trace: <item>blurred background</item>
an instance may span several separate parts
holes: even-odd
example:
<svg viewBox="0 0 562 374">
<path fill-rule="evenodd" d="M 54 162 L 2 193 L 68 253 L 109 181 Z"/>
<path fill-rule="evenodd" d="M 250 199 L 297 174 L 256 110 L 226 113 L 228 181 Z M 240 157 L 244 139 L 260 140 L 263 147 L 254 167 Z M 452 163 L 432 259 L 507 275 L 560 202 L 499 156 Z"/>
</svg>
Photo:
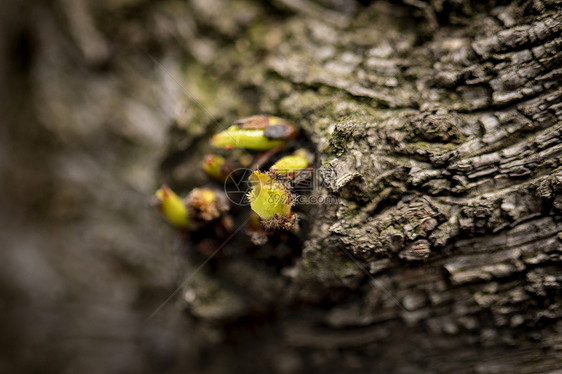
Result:
<svg viewBox="0 0 562 374">
<path fill-rule="evenodd" d="M 172 40 L 177 31 L 168 28 L 189 28 L 190 17 L 184 2 L 110 1 L 2 1 L 0 12 L 0 311 L 0 373 L 143 373 L 190 368 L 189 326 L 174 302 L 169 303 L 149 322 L 143 322 L 174 288 L 182 273 L 174 249 L 176 234 L 162 222 L 148 202 L 160 182 L 159 167 L 166 153 L 172 122 L 182 111 L 179 85 L 155 64 L 156 59 L 169 62 L 168 69 L 179 75 L 179 59 L 171 56 L 185 50 L 180 41 Z"/>
</svg>

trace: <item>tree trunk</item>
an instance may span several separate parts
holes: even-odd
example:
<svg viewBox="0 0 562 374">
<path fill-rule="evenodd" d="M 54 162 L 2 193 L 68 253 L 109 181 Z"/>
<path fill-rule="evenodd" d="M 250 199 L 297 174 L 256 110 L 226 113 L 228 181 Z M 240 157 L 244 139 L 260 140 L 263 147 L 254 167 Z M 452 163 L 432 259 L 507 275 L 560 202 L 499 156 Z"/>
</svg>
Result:
<svg viewBox="0 0 562 374">
<path fill-rule="evenodd" d="M 558 1 L 493 1 L 482 5 L 462 0 L 386 2 L 319 0 L 149 2 L 138 0 L 90 2 L 61 0 L 52 3 L 8 1 L 1 25 L 2 112 L 8 125 L 2 130 L 2 236 L 7 248 L 1 255 L 0 295 L 8 301 L 0 309 L 3 332 L 1 369 L 11 372 L 241 372 L 552 373 L 562 371 L 561 272 L 562 151 L 561 60 L 562 11 Z M 237 118 L 259 113 L 278 115 L 298 123 L 309 147 L 316 151 L 316 169 L 324 178 L 320 196 L 336 196 L 337 203 L 300 207 L 301 229 L 298 245 L 271 244 L 248 255 L 243 232 L 224 244 L 224 254 L 205 266 L 189 240 L 176 239 L 147 204 L 154 189 L 163 181 L 184 192 L 207 182 L 198 165 L 209 148 L 208 137 Z"/>
</svg>

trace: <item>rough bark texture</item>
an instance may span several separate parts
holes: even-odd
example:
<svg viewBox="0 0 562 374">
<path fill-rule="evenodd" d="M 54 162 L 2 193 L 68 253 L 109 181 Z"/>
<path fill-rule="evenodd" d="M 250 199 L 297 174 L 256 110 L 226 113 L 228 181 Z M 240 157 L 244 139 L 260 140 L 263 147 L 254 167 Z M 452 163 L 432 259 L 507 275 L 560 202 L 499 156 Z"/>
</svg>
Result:
<svg viewBox="0 0 562 374">
<path fill-rule="evenodd" d="M 0 24 L 3 125 L 0 138 L 2 189 L 0 275 L 2 350 L 0 371 L 73 373 L 238 372 L 554 373 L 562 371 L 561 271 L 562 152 L 561 55 L 562 10 L 558 1 L 493 1 L 482 5 L 460 0 L 385 2 L 322 0 L 231 1 L 205 0 L 148 2 L 143 0 L 22 2 L 8 0 Z M 147 205 L 152 191 L 163 181 L 183 192 L 206 182 L 198 166 L 212 133 L 237 118 L 257 113 L 272 113 L 297 122 L 317 154 L 317 167 L 327 176 L 322 194 L 338 196 L 338 204 L 303 209 L 301 245 L 271 245 L 249 257 L 242 233 L 226 245 L 226 255 L 195 272 L 202 260 L 187 241 L 176 239 Z M 145 321 L 187 273 L 190 277 L 173 300 Z"/>
</svg>

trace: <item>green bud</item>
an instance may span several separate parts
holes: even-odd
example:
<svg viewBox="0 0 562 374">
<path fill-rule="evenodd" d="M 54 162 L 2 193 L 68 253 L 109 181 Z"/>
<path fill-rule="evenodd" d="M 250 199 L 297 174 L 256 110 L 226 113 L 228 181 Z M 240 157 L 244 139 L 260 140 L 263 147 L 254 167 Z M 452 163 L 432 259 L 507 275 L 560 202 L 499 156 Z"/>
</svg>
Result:
<svg viewBox="0 0 562 374">
<path fill-rule="evenodd" d="M 237 121 L 226 130 L 215 135 L 211 140 L 211 144 L 216 147 L 220 147 L 228 149 L 237 148 L 243 148 L 264 151 L 283 145 L 288 140 L 294 138 L 297 134 L 296 127 L 290 122 L 278 117 L 263 115 L 258 115 L 246 118 Z"/>
<path fill-rule="evenodd" d="M 259 171 L 255 171 L 249 179 L 252 184 L 252 188 L 248 195 L 250 203 L 251 209 L 260 216 L 264 228 L 269 229 L 280 229 L 278 228 L 288 229 L 292 228 L 295 222 L 296 218 L 293 212 L 291 212 L 291 208 L 293 201 L 293 197 L 288 188 L 284 183 L 271 177 L 268 173 L 263 173 Z"/>
<path fill-rule="evenodd" d="M 166 185 L 162 185 L 162 187 L 155 193 L 158 203 L 157 207 L 168 222 L 179 228 L 188 229 L 190 225 L 187 208 L 183 200 L 168 187 Z"/>
<path fill-rule="evenodd" d="M 223 157 L 218 155 L 207 155 L 202 163 L 203 170 L 208 176 L 220 182 L 224 182 L 234 169 L 230 162 Z"/>
<path fill-rule="evenodd" d="M 270 173 L 280 174 L 282 175 L 299 172 L 303 169 L 307 168 L 310 164 L 309 159 L 309 152 L 304 149 L 299 149 L 291 155 L 283 157 L 270 167 Z"/>
</svg>

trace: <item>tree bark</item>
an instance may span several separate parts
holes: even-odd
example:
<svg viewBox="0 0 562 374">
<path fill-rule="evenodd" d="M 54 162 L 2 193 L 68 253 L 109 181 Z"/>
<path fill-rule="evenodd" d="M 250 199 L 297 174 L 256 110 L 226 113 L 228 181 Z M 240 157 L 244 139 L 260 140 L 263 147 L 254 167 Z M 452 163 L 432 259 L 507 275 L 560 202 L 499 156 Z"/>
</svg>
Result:
<svg viewBox="0 0 562 374">
<path fill-rule="evenodd" d="M 386 2 L 319 0 L 147 2 L 136 0 L 94 2 L 62 0 L 51 4 L 29 2 L 21 22 L 6 24 L 3 42 L 27 45 L 28 60 L 5 87 L 20 87 L 5 100 L 23 109 L 12 112 L 3 142 L 11 159 L 1 164 L 7 196 L 3 218 L 7 243 L 1 292 L 12 300 L 1 312 L 5 322 L 30 325 L 28 333 L 12 326 L 9 336 L 19 336 L 6 369 L 103 372 L 239 372 L 553 373 L 562 370 L 561 274 L 562 204 L 561 7 L 557 1 L 493 1 L 482 5 L 463 0 Z M 337 197 L 337 203 L 300 207 L 301 229 L 299 240 L 250 250 L 242 232 L 225 244 L 225 255 L 205 266 L 189 241 L 178 239 L 175 254 L 168 232 L 146 206 L 150 193 L 163 181 L 183 192 L 207 182 L 198 167 L 212 134 L 237 118 L 259 113 L 278 115 L 298 123 L 308 146 L 316 151 L 316 169 L 325 177 L 320 195 Z M 31 267 L 33 275 L 11 274 L 14 264 Z M 159 309 L 179 278 L 179 292 Z M 63 341 L 75 336 L 82 344 L 69 349 Z M 26 345 L 46 353 L 30 359 Z M 52 335 L 54 345 L 36 334 Z M 109 347 L 91 338 L 110 340 Z"/>
</svg>

